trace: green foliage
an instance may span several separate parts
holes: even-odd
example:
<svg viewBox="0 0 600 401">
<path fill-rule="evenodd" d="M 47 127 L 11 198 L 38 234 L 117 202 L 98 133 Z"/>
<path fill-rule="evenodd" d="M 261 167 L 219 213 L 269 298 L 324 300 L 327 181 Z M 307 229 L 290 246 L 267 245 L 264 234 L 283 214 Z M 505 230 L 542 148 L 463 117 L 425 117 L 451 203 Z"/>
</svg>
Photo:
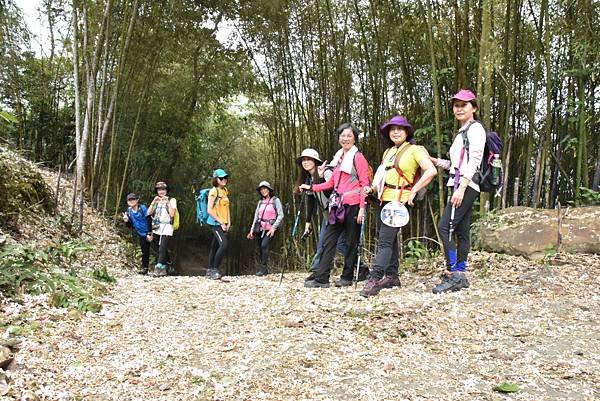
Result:
<svg viewBox="0 0 600 401">
<path fill-rule="evenodd" d="M 582 205 L 600 205 L 600 192 L 592 190 L 592 189 L 584 187 L 579 187 L 579 196 L 575 203 Z"/>
<path fill-rule="evenodd" d="M 96 269 L 92 272 L 92 277 L 93 277 L 99 281 L 104 282 L 109 284 L 113 284 L 117 282 L 116 278 L 109 274 L 105 265 L 103 267 Z"/>
<path fill-rule="evenodd" d="M 100 310 L 101 305 L 92 294 L 93 287 L 84 279 L 77 276 L 73 271 L 68 274 L 64 272 L 64 268 L 68 266 L 74 261 L 78 254 L 89 249 L 87 245 L 78 240 L 61 244 L 52 244 L 41 249 L 18 244 L 3 248 L 0 254 L 0 290 L 5 296 L 12 297 L 25 293 L 37 295 L 47 293 L 51 294 L 50 301 L 51 305 L 58 307 L 72 307 L 84 312 L 89 311 L 96 312 Z M 95 278 L 104 281 L 109 282 L 112 277 L 104 270 L 100 269 Z"/>
<path fill-rule="evenodd" d="M 409 239 L 405 247 L 404 254 L 404 258 L 403 265 L 418 265 L 418 263 L 425 261 L 429 259 L 437 257 L 440 251 L 434 251 L 428 248 L 427 246 L 417 239 Z"/>
<path fill-rule="evenodd" d="M 493 387 L 493 390 L 498 392 L 507 393 L 512 393 L 517 392 L 520 390 L 518 385 L 514 383 L 508 382 L 503 382 Z"/>
</svg>

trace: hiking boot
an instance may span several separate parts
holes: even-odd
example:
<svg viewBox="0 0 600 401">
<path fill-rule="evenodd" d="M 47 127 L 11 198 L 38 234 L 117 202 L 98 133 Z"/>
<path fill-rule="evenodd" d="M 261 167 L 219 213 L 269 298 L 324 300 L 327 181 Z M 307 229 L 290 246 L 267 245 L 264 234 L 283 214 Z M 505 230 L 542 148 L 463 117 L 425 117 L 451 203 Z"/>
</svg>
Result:
<svg viewBox="0 0 600 401">
<path fill-rule="evenodd" d="M 342 277 L 340 279 L 336 281 L 334 285 L 337 287 L 347 287 L 352 285 L 353 281 L 351 279 L 347 279 Z"/>
<path fill-rule="evenodd" d="M 383 280 L 369 279 L 365 285 L 365 287 L 360 291 L 360 295 L 364 297 L 369 297 L 377 295 L 381 290 L 383 287 L 379 283 Z"/>
<path fill-rule="evenodd" d="M 383 288 L 387 288 L 400 287 L 401 285 L 399 278 L 397 275 L 387 275 L 379 281 L 379 285 Z"/>
<path fill-rule="evenodd" d="M 469 282 L 464 272 L 456 271 L 449 275 L 442 278 L 442 282 L 435 286 L 432 290 L 434 294 L 437 294 L 457 291 L 469 287 Z"/>
<path fill-rule="evenodd" d="M 311 272 L 310 275 L 305 278 L 305 282 L 308 281 L 316 280 L 315 279 L 315 272 Z"/>
<path fill-rule="evenodd" d="M 139 269 L 138 274 L 143 275 L 147 275 L 148 273 L 148 268 L 144 268 L 140 270 Z"/>
<path fill-rule="evenodd" d="M 360 267 L 357 281 L 359 282 L 367 280 L 370 272 L 368 268 L 369 267 L 363 266 Z"/>
<path fill-rule="evenodd" d="M 304 287 L 309 288 L 329 288 L 331 284 L 327 283 L 322 283 L 315 280 L 309 280 L 311 281 L 307 281 L 304 283 Z"/>
<path fill-rule="evenodd" d="M 262 267 L 256 272 L 256 276 L 265 276 L 269 274 L 268 268 L 265 266 L 266 267 Z"/>
<path fill-rule="evenodd" d="M 215 280 L 219 280 L 223 277 L 222 276 L 218 269 L 212 269 L 210 273 L 209 278 Z"/>
</svg>

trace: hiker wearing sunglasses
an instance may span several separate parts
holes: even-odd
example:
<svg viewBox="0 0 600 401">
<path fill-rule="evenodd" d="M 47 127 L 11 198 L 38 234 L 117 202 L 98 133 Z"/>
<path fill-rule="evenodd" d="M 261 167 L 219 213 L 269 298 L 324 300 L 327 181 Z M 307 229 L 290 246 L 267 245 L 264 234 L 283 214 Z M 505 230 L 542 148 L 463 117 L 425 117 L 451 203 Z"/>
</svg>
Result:
<svg viewBox="0 0 600 401">
<path fill-rule="evenodd" d="M 444 248 L 444 252 L 447 271 L 443 274 L 441 283 L 434 287 L 433 293 L 443 293 L 458 290 L 469 287 L 469 282 L 465 273 L 467 266 L 467 257 L 470 250 L 470 228 L 473 206 L 480 193 L 480 188 L 472 179 L 481 163 L 486 141 L 486 132 L 483 126 L 478 120 L 477 113 L 478 107 L 476 95 L 468 89 L 462 89 L 451 98 L 454 115 L 460 127 L 449 150 L 450 160 L 438 159 L 431 156 L 431 161 L 437 166 L 450 171 L 450 178 L 447 184 L 451 189 L 451 199 L 446 205 L 438 225 Z M 463 132 L 466 132 L 469 145 L 467 150 L 463 141 Z M 456 239 L 456 246 L 452 238 L 452 231 Z"/>
<path fill-rule="evenodd" d="M 229 192 L 226 186 L 229 181 L 229 175 L 225 170 L 219 168 L 214 171 L 212 183 L 213 187 L 209 192 L 208 197 L 208 217 L 207 222 L 213 233 L 213 239 L 211 245 L 209 256 L 209 266 L 206 274 L 208 278 L 216 280 L 221 279 L 222 275 L 219 269 L 223 258 L 226 254 L 228 247 L 228 241 L 227 237 L 231 224 L 230 205 L 228 196 Z"/>
<path fill-rule="evenodd" d="M 397 235 L 402 226 L 408 223 L 409 214 L 406 205 L 413 206 L 415 198 L 420 190 L 426 187 L 437 174 L 437 170 L 429 158 L 429 154 L 424 147 L 415 145 L 413 127 L 405 117 L 399 116 L 394 116 L 380 127 L 381 138 L 387 148 L 382 157 L 381 164 L 377 171 L 372 187 L 363 188 L 366 196 L 375 190 L 380 201 L 380 226 L 375 259 L 367 282 L 360 295 L 366 297 L 376 296 L 383 288 L 400 287 L 399 272 L 399 252 Z"/>
<path fill-rule="evenodd" d="M 298 190 L 318 193 L 324 191 L 332 191 L 329 200 L 329 221 L 323 239 L 323 251 L 312 280 L 305 281 L 305 287 L 312 288 L 329 288 L 329 278 L 338 239 L 342 232 L 345 232 L 347 244 L 343 271 L 340 279 L 336 281 L 335 285 L 341 287 L 352 285 L 354 266 L 357 261 L 357 248 L 361 225 L 365 215 L 365 196 L 361 188 L 370 186 L 368 162 L 355 145 L 358 141 L 359 131 L 353 124 L 343 123 L 336 131 L 341 148 L 334 157 L 331 164 L 334 168 L 331 177 L 326 182 L 318 184 L 301 184 Z"/>
<path fill-rule="evenodd" d="M 268 264 L 269 250 L 270 244 L 284 216 L 282 205 L 280 199 L 274 196 L 274 189 L 268 181 L 261 181 L 256 189 L 260 197 L 254 216 L 253 222 L 247 235 L 248 240 L 256 239 L 258 243 L 260 266 L 256 274 L 258 276 L 264 276 L 269 274 Z"/>
<path fill-rule="evenodd" d="M 314 273 L 320 261 L 321 255 L 323 251 L 323 242 L 329 216 L 328 209 L 328 197 L 331 191 L 316 192 L 306 191 L 306 203 L 307 203 L 305 223 L 305 229 L 301 239 L 303 240 L 309 237 L 313 231 L 313 220 L 317 214 L 321 215 L 321 221 L 315 253 L 313 257 L 310 270 L 311 274 L 305 278 L 305 281 L 312 281 L 316 277 Z M 327 161 L 322 161 L 317 151 L 307 147 L 296 160 L 296 162 L 300 168 L 296 184 L 296 189 L 295 194 L 299 194 L 299 186 L 303 184 L 319 184 L 329 180 L 332 175 L 333 167 L 328 165 Z M 345 255 L 347 248 L 345 232 L 341 232 L 336 245 L 336 249 L 340 254 Z M 368 267 L 361 263 L 361 267 L 359 275 L 359 282 L 367 279 Z"/>
<path fill-rule="evenodd" d="M 156 195 L 149 207 L 147 212 L 148 216 L 152 216 L 152 229 L 154 241 L 158 243 L 158 258 L 154 273 L 156 277 L 167 276 L 167 267 L 170 262 L 168 254 L 168 246 L 169 238 L 173 236 L 173 221 L 177 208 L 177 202 L 175 198 L 169 198 L 168 193 L 168 187 L 165 182 L 160 181 L 155 184 Z"/>
</svg>

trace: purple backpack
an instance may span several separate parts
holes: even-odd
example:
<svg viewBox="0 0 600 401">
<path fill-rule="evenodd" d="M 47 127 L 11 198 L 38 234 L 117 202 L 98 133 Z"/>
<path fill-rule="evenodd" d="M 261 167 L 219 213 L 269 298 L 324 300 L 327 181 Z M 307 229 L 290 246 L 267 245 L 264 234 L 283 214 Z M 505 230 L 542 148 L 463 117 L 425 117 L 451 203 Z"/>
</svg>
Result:
<svg viewBox="0 0 600 401">
<path fill-rule="evenodd" d="M 473 182 L 479 185 L 481 192 L 486 192 L 497 193 L 502 186 L 503 180 L 502 164 L 501 160 L 503 144 L 502 140 L 496 132 L 486 130 L 486 141 L 481 164 L 477 171 L 473 177 Z M 468 155 L 469 143 L 467 133 L 469 127 L 462 132 L 463 141 L 463 145 Z"/>
</svg>

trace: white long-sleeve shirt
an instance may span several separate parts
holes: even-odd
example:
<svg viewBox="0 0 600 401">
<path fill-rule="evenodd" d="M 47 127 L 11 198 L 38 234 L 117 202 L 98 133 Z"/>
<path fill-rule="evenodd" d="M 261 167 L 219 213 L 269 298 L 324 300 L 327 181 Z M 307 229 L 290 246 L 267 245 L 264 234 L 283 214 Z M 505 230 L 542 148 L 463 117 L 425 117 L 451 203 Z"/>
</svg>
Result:
<svg viewBox="0 0 600 401">
<path fill-rule="evenodd" d="M 484 128 L 480 122 L 476 121 L 469 126 L 469 123 L 460 128 L 449 150 L 450 160 L 439 159 L 436 165 L 450 171 L 451 174 L 456 174 L 458 168 L 460 171 L 460 175 L 470 180 L 468 186 L 479 192 L 480 192 L 479 186 L 472 181 L 473 176 L 480 166 L 486 141 L 486 133 Z M 462 162 L 459 167 L 460 157 L 463 147 L 463 133 L 468 127 L 467 136 L 469 144 L 469 149 L 464 156 Z M 450 177 L 446 186 L 454 186 L 454 178 Z"/>
</svg>

